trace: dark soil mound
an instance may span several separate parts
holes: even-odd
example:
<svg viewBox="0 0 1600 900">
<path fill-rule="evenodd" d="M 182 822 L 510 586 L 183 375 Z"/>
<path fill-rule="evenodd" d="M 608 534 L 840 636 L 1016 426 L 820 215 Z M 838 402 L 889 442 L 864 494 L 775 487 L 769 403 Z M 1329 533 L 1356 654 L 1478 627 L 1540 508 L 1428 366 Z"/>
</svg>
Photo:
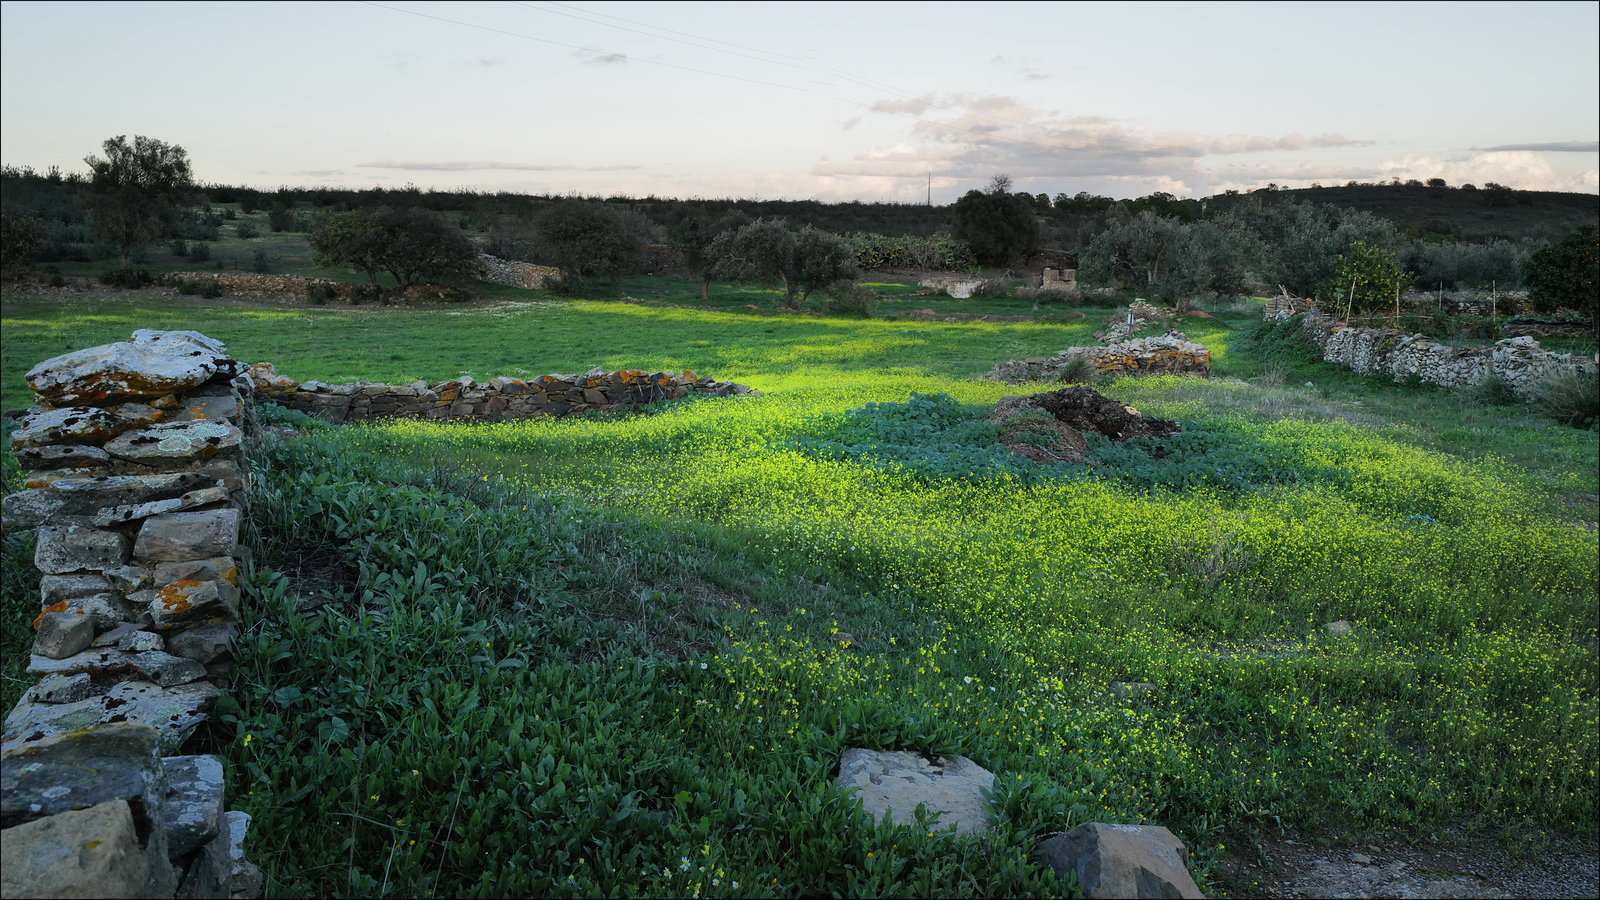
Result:
<svg viewBox="0 0 1600 900">
<path fill-rule="evenodd" d="M 1082 433 L 1092 431 L 1113 440 L 1124 440 L 1147 437 L 1166 438 L 1181 430 L 1176 422 L 1143 416 L 1134 409 L 1101 395 L 1091 387 L 1081 385 L 1025 397 L 1005 397 L 1000 400 L 988 418 L 1001 427 L 1000 442 L 1013 452 L 1037 462 L 1088 463 L 1089 446 Z"/>
<path fill-rule="evenodd" d="M 1028 397 L 1030 404 L 1048 412 L 1058 421 L 1082 432 L 1093 431 L 1113 440 L 1127 440 L 1139 438 L 1167 438 L 1181 430 L 1175 421 L 1143 416 L 1135 409 L 1103 396 L 1089 386 L 1079 385 Z"/>
</svg>

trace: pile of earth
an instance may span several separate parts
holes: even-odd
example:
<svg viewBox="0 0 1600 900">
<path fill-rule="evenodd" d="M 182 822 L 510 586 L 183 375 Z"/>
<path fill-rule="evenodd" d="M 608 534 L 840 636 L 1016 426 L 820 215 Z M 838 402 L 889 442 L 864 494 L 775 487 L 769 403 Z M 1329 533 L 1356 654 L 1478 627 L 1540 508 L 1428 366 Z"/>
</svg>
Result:
<svg viewBox="0 0 1600 900">
<path fill-rule="evenodd" d="M 1088 464 L 1089 445 L 1084 433 L 1091 431 L 1115 442 L 1142 438 L 1168 438 L 1182 430 L 1176 421 L 1143 416 L 1134 408 L 1102 395 L 1089 386 L 1076 385 L 1067 388 L 1023 397 L 1004 397 L 997 404 L 987 420 L 1000 426 L 1000 442 L 1013 452 L 1036 462 L 1064 462 Z"/>
</svg>

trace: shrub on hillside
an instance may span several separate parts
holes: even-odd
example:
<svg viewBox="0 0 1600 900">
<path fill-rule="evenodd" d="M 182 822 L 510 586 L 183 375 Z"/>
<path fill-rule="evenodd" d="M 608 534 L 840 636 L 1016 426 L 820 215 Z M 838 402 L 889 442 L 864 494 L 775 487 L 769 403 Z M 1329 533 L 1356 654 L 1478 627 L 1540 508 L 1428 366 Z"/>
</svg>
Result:
<svg viewBox="0 0 1600 900">
<path fill-rule="evenodd" d="M 1600 424 L 1600 379 L 1596 375 L 1575 369 L 1564 369 L 1543 379 L 1533 393 L 1533 400 L 1542 413 L 1562 424 L 1582 429 L 1591 429 Z"/>
<path fill-rule="evenodd" d="M 1547 245 L 1529 256 L 1524 265 L 1529 298 L 1537 310 L 1549 312 L 1564 307 L 1584 314 L 1597 320 L 1596 327 L 1600 330 L 1600 251 L 1600 227 L 1586 224 L 1558 242 Z"/>
<path fill-rule="evenodd" d="M 188 259 L 192 262 L 203 262 L 209 260 L 210 256 L 210 244 L 198 241 L 189 244 L 187 248 L 187 252 Z"/>
<path fill-rule="evenodd" d="M 235 227 L 237 237 L 242 240 L 248 240 L 257 237 L 260 233 L 258 227 L 250 222 L 238 222 Z"/>
<path fill-rule="evenodd" d="M 476 249 L 467 237 L 438 214 L 419 208 L 382 207 L 376 210 L 355 210 L 322 216 L 311 228 L 310 241 L 318 266 L 346 266 L 363 272 L 375 288 L 379 271 L 389 273 L 401 288 L 448 276 L 478 274 L 481 266 Z"/>
<path fill-rule="evenodd" d="M 565 271 L 568 289 L 580 292 L 586 287 L 589 279 L 598 276 L 614 284 L 623 275 L 637 271 L 643 262 L 644 243 L 618 212 L 601 204 L 575 200 L 565 200 L 550 204 L 535 218 L 534 225 L 543 249 L 554 257 L 548 261 Z"/>
</svg>

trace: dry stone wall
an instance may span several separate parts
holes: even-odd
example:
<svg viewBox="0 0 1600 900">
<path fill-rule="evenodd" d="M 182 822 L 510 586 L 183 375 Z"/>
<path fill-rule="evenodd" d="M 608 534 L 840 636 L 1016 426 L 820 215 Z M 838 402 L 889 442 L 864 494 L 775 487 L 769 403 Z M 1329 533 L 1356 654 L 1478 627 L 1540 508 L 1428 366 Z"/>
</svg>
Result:
<svg viewBox="0 0 1600 900">
<path fill-rule="evenodd" d="M 333 385 L 316 381 L 298 382 L 278 374 L 270 363 L 253 365 L 248 372 L 260 398 L 337 424 L 377 418 L 467 419 L 518 419 L 545 416 L 556 417 L 601 412 L 618 407 L 693 396 L 728 396 L 759 393 L 746 386 L 702 377 L 690 371 L 675 374 L 637 370 L 606 371 L 598 367 L 580 375 L 549 374 L 527 381 L 502 376 L 480 383 L 469 377 L 431 384 L 420 381 L 402 385 L 361 382 Z"/>
<path fill-rule="evenodd" d="M 524 262 L 503 259 L 486 254 L 481 254 L 480 258 L 484 265 L 482 280 L 495 284 L 528 289 L 545 289 L 561 276 L 560 270 L 552 267 L 536 265 Z"/>
<path fill-rule="evenodd" d="M 1531 335 L 1503 339 L 1488 347 L 1453 347 L 1426 336 L 1395 329 L 1358 328 L 1346 325 L 1314 307 L 1296 308 L 1307 301 L 1291 301 L 1268 305 L 1265 316 L 1273 321 L 1297 317 L 1309 341 L 1317 347 L 1323 359 L 1349 368 L 1360 374 L 1388 376 L 1396 380 L 1412 377 L 1448 388 L 1476 384 L 1493 375 L 1504 378 L 1518 394 L 1532 395 L 1543 380 L 1561 371 L 1576 370 L 1594 376 L 1600 369 L 1600 356 L 1589 358 L 1544 350 Z"/>
<path fill-rule="evenodd" d="M 1211 357 L 1209 349 L 1188 339 L 1183 333 L 1170 330 L 1164 335 L 1140 338 L 1128 338 L 1132 334 L 1150 325 L 1169 322 L 1173 313 L 1136 299 L 1127 310 L 1108 316 L 1106 328 L 1094 334 L 1105 346 L 1083 346 L 1064 349 L 1052 356 L 1040 356 L 1000 362 L 984 376 L 989 379 L 1009 383 L 1041 382 L 1052 383 L 1060 381 L 1065 373 L 1082 372 L 1082 360 L 1087 360 L 1092 376 L 1177 374 L 1209 377 Z"/>
<path fill-rule="evenodd" d="M 0 826 L 3 830 L 5 896 L 254 897 L 261 892 L 261 873 L 242 856 L 249 816 L 225 810 L 222 760 L 190 752 L 191 737 L 214 715 L 214 702 L 227 680 L 239 615 L 236 563 L 241 519 L 247 514 L 250 445 L 256 431 L 252 383 L 221 344 L 194 332 L 138 331 L 129 341 L 83 350 L 42 362 L 26 374 L 37 400 L 11 437 L 11 449 L 27 471 L 24 490 L 3 498 L 4 529 L 37 529 L 40 608 L 28 673 L 38 679 L 6 717 L 0 747 Z"/>
</svg>

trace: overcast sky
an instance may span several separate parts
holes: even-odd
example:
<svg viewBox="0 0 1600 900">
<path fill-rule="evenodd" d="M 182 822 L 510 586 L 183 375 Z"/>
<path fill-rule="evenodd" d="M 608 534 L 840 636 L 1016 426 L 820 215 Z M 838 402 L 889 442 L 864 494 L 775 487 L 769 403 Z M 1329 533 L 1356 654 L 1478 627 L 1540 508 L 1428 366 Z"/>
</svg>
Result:
<svg viewBox="0 0 1600 900">
<path fill-rule="evenodd" d="M 1600 193 L 1600 3 L 1572 3 L 653 3 L 6 3 L 0 25 L 0 162 L 77 171 L 108 136 L 146 135 L 185 147 L 200 181 L 259 186 L 403 186 L 559 193 L 922 202 L 948 203 L 1002 171 L 1027 192 L 1203 196 L 1229 189 L 1416 178 Z"/>
</svg>

